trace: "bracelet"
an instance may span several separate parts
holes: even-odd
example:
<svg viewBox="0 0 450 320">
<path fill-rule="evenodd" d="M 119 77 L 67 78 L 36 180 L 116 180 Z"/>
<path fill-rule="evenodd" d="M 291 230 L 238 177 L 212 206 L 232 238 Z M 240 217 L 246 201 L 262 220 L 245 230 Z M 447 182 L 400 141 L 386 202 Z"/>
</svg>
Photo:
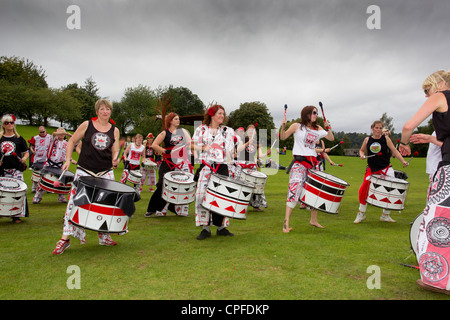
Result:
<svg viewBox="0 0 450 320">
<path fill-rule="evenodd" d="M 405 146 L 409 144 L 410 143 L 403 143 L 401 140 L 400 143 L 401 145 L 405 145 Z"/>
</svg>

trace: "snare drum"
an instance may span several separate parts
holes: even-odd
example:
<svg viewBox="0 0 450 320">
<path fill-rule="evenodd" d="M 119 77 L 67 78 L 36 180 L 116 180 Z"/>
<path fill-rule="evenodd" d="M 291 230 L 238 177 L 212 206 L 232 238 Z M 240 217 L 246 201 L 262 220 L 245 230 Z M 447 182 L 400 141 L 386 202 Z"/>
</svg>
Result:
<svg viewBox="0 0 450 320">
<path fill-rule="evenodd" d="M 186 172 L 180 171 L 170 171 L 165 174 L 163 178 L 163 183 L 162 198 L 170 203 L 177 204 L 187 204 L 193 202 L 195 199 L 196 183 L 194 180 L 194 174 Z"/>
<path fill-rule="evenodd" d="M 333 214 L 338 214 L 346 190 L 349 185 L 347 182 L 332 175 L 321 171 L 310 169 L 302 190 L 300 194 L 299 200 L 309 206 L 321 211 Z"/>
<path fill-rule="evenodd" d="M 153 168 L 153 170 L 157 168 L 157 166 L 156 162 L 155 162 L 150 159 L 145 159 L 145 161 L 143 163 L 144 169 L 148 170 L 152 170 Z"/>
<path fill-rule="evenodd" d="M 423 221 L 423 212 L 417 216 L 411 224 L 410 231 L 410 244 L 411 248 L 416 256 L 417 258 L 418 254 L 418 251 L 417 244 L 420 227 Z"/>
<path fill-rule="evenodd" d="M 366 202 L 374 206 L 386 209 L 393 210 L 400 210 L 404 209 L 407 192 L 409 184 L 407 181 L 400 179 L 392 177 L 381 175 L 372 175 L 370 178 L 370 185 Z"/>
<path fill-rule="evenodd" d="M 216 213 L 230 218 L 241 219 L 246 219 L 246 215 L 249 203 L 255 187 L 254 185 L 241 180 L 233 179 L 229 177 L 217 174 L 211 174 L 211 177 L 208 183 L 206 192 L 201 205 L 206 209 Z"/>
<path fill-rule="evenodd" d="M 138 170 L 130 170 L 126 180 L 136 185 L 140 185 L 141 184 L 142 176 L 141 172 Z"/>
<path fill-rule="evenodd" d="M 267 179 L 267 175 L 263 173 L 256 170 L 248 169 L 243 169 L 239 177 L 241 180 L 251 184 L 255 185 L 255 189 L 253 193 L 256 194 L 263 194 Z"/>
<path fill-rule="evenodd" d="M 134 188 L 116 181 L 92 176 L 83 176 L 78 179 L 76 192 L 73 198 L 73 206 L 69 215 L 69 220 L 74 224 L 87 229 L 100 232 L 111 233 L 121 233 L 127 231 L 129 219 L 133 214 L 135 210 L 134 202 L 140 200 L 140 196 L 136 192 Z"/>
<path fill-rule="evenodd" d="M 27 188 L 27 184 L 21 180 L 13 178 L 7 177 L 0 177 L 0 216 L 13 216 L 18 215 L 22 213 L 25 205 Z"/>
<path fill-rule="evenodd" d="M 54 184 L 59 178 L 63 172 L 61 168 L 48 167 L 44 167 L 41 171 L 41 177 L 39 181 L 39 187 L 48 192 L 59 194 L 69 194 L 71 190 L 74 177 L 74 173 L 68 171 L 64 172 L 64 174 L 61 178 L 59 186 L 55 187 Z"/>
</svg>

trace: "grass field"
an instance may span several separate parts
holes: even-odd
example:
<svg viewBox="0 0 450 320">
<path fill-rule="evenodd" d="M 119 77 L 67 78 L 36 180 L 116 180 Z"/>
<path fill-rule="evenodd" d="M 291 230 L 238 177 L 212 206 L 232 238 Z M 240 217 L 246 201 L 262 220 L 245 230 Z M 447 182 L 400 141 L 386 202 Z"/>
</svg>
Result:
<svg viewBox="0 0 450 320">
<path fill-rule="evenodd" d="M 419 271 L 399 264 L 417 265 L 416 259 L 410 248 L 409 234 L 410 224 L 425 206 L 427 179 L 425 172 L 425 158 L 414 159 L 408 168 L 403 169 L 397 160 L 392 160 L 393 168 L 407 172 L 409 185 L 406 208 L 400 213 L 393 212 L 392 216 L 398 223 L 380 222 L 381 209 L 369 205 L 366 221 L 358 225 L 352 224 L 358 209 L 358 190 L 363 178 L 365 162 L 358 158 L 344 157 L 332 157 L 335 162 L 342 163 L 343 167 L 327 167 L 327 172 L 350 183 L 338 216 L 319 212 L 319 221 L 326 229 L 317 229 L 309 226 L 309 211 L 296 208 L 291 218 L 292 233 L 282 234 L 288 176 L 283 170 L 269 176 L 265 194 L 269 204 L 264 212 L 249 212 L 247 220 L 232 220 L 229 229 L 235 237 L 217 237 L 213 228 L 213 236 L 203 241 L 195 240 L 201 229 L 194 226 L 194 204 L 190 204 L 190 217 L 179 217 L 171 213 L 164 217 L 143 217 L 151 194 L 147 189 L 142 194 L 142 200 L 136 203 L 137 210 L 131 219 L 126 236 L 112 236 L 119 244 L 114 247 L 99 246 L 96 233 L 87 230 L 87 243 L 81 246 L 77 239 L 72 238 L 70 248 L 60 256 L 53 256 L 52 252 L 62 232 L 62 220 L 66 205 L 57 203 L 55 194 L 45 194 L 42 202 L 37 205 L 31 204 L 32 195 L 29 191 L 30 218 L 23 218 L 22 224 L 13 224 L 9 218 L 0 218 L 0 300 L 25 299 L 39 300 L 69 299 L 98 300 L 111 299 L 140 300 L 316 300 L 418 300 L 447 299 L 449 297 L 421 290 L 415 282 L 419 277 Z M 79 266 L 81 289 L 69 289 L 68 284 L 71 280 L 70 266 Z M 368 278 L 372 276 L 371 265 L 379 268 L 380 289 L 368 289 Z M 280 162 L 287 167 L 291 155 L 280 156 Z M 30 183 L 31 170 L 26 170 L 24 180 Z M 19 128 L 19 132 L 29 140 L 24 128 Z M 120 168 L 116 172 L 117 180 L 123 172 Z"/>
</svg>

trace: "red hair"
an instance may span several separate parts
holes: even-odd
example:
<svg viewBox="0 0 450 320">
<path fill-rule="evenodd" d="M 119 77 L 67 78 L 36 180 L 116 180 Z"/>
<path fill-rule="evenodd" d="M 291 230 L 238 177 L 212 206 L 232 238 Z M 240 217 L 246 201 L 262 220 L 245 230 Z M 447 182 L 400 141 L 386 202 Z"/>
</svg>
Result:
<svg viewBox="0 0 450 320">
<path fill-rule="evenodd" d="M 179 115 L 178 114 L 174 112 L 172 112 L 167 115 L 166 114 L 165 121 L 165 128 L 169 130 L 170 124 L 175 117 Z"/>
</svg>

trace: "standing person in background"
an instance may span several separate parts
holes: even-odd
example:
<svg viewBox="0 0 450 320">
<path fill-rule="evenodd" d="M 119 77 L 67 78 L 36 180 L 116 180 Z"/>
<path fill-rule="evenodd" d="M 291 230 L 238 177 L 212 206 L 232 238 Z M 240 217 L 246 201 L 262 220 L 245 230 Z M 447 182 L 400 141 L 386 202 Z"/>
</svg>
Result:
<svg viewBox="0 0 450 320">
<path fill-rule="evenodd" d="M 74 182 L 81 176 L 94 176 L 112 180 L 115 180 L 113 168 L 116 168 L 120 161 L 119 156 L 119 146 L 120 134 L 118 129 L 113 125 L 113 121 L 110 119 L 113 107 L 109 101 L 104 99 L 98 99 L 95 105 L 95 110 L 97 117 L 82 123 L 76 130 L 67 144 L 66 155 L 66 160 L 61 170 L 68 170 L 74 147 L 82 140 L 82 145 L 75 175 Z M 86 241 L 86 234 L 85 229 L 74 225 L 70 222 L 69 217 L 73 204 L 73 197 L 76 192 L 75 182 L 69 197 L 64 219 L 63 234 L 52 254 L 54 255 L 61 254 L 70 246 L 70 236 L 74 236 L 80 240 L 83 245 Z M 99 241 L 99 245 L 112 246 L 118 244 L 112 240 L 109 233 L 98 232 Z"/>
<path fill-rule="evenodd" d="M 16 118 L 12 115 L 8 114 L 3 116 L 1 120 L 2 124 L 0 132 L 0 176 L 14 178 L 23 181 L 23 172 L 26 168 L 26 162 L 29 156 L 27 144 L 24 138 L 20 136 L 16 129 L 15 124 Z M 21 214 L 12 217 L 13 223 L 21 223 L 21 217 L 28 217 L 28 206 L 26 196 L 24 202 L 24 206 Z"/>
<path fill-rule="evenodd" d="M 141 171 L 142 177 L 140 190 L 142 193 L 143 187 L 146 183 L 148 184 L 150 193 L 155 191 L 151 186 L 156 186 L 157 182 L 156 177 L 156 171 L 157 167 L 156 158 L 156 153 L 152 146 L 154 139 L 153 133 L 149 133 L 145 142 L 144 158 L 144 162 L 150 162 L 154 163 L 154 166 L 150 166 L 146 167 L 144 163 L 141 167 Z"/>
<path fill-rule="evenodd" d="M 47 160 L 48 151 L 53 140 L 52 135 L 48 134 L 44 126 L 39 126 L 39 134 L 33 137 L 30 141 L 30 149 L 32 156 L 31 155 L 32 161 L 32 168 L 36 170 L 41 170 Z M 32 181 L 32 192 L 36 192 L 39 182 L 37 181 Z"/>
<path fill-rule="evenodd" d="M 122 176 L 120 182 L 126 183 L 128 176 L 132 170 L 140 171 L 140 163 L 141 157 L 145 157 L 144 153 L 145 147 L 142 143 L 143 141 L 143 136 L 140 134 L 136 134 L 134 138 L 132 143 L 127 146 L 124 152 L 124 168 Z M 140 185 L 137 189 L 140 190 Z"/>
</svg>

